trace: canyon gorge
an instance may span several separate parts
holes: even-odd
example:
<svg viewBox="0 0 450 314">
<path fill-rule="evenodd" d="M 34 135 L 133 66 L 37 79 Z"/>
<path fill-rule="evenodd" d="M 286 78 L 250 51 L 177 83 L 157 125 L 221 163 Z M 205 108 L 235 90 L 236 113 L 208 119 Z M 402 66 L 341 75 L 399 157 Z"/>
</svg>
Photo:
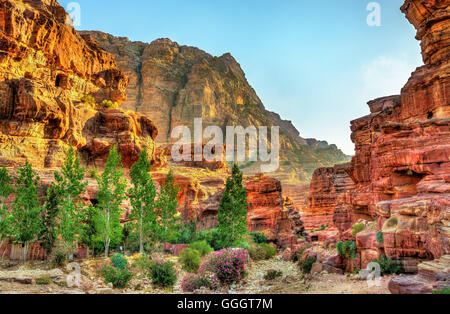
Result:
<svg viewBox="0 0 450 314">
<path fill-rule="evenodd" d="M 129 169 L 144 148 L 150 152 L 153 180 L 160 186 L 171 169 L 182 188 L 179 211 L 185 223 L 196 221 L 199 230 L 217 227 L 218 208 L 230 166 L 225 162 L 174 162 L 171 157 L 171 129 L 181 125 L 192 127 L 195 118 L 202 118 L 205 126 L 216 125 L 224 129 L 228 125 L 280 127 L 280 169 L 275 173 L 259 174 L 259 163 L 240 164 L 245 176 L 249 208 L 248 231 L 264 233 L 277 248 L 299 251 L 308 243 L 319 246 L 326 242 L 355 241 L 358 258 L 349 263 L 338 256 L 323 255 L 320 259 L 325 269 L 365 269 L 369 263 L 383 255 L 398 261 L 409 275 L 392 279 L 388 287 L 392 293 L 428 293 L 446 285 L 450 277 L 450 4 L 444 0 L 406 0 L 400 10 L 417 30 L 417 38 L 421 43 L 424 65 L 414 71 L 399 95 L 384 97 L 368 102 L 370 114 L 351 122 L 352 139 L 357 150 L 352 159 L 335 146 L 319 140 L 303 138 L 291 122 L 266 109 L 238 63 L 230 53 L 215 57 L 195 47 L 182 46 L 168 39 L 159 39 L 149 43 L 137 42 L 97 31 L 77 31 L 69 24 L 69 16 L 56 0 L 0 1 L 0 165 L 11 171 L 28 160 L 39 173 L 43 190 L 52 182 L 54 170 L 61 166 L 65 152 L 72 144 L 79 152 L 87 169 L 102 168 L 110 149 L 117 144 L 125 168 Z M 97 184 L 91 177 L 85 198 L 87 202 L 96 202 Z M 108 108 L 100 104 L 106 99 L 121 106 Z M 128 204 L 124 204 L 123 220 L 127 219 Z M 353 232 L 356 224 L 362 226 L 358 233 Z M 32 252 L 36 259 L 43 256 Z"/>
</svg>

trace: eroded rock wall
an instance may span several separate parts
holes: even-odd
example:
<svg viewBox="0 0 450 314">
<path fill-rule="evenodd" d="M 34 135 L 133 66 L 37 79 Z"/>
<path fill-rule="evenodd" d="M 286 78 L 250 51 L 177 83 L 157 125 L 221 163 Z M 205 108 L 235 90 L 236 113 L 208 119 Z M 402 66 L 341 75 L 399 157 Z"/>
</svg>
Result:
<svg viewBox="0 0 450 314">
<path fill-rule="evenodd" d="M 350 194 L 354 187 L 354 183 L 347 174 L 350 164 L 344 164 L 329 168 L 320 168 L 315 171 L 310 187 L 310 192 L 306 209 L 302 218 L 305 224 L 306 230 L 317 230 L 326 227 L 329 229 L 337 228 L 342 231 L 346 230 L 351 226 L 351 222 L 353 218 L 353 213 L 347 204 L 351 203 Z"/>
<path fill-rule="evenodd" d="M 304 218 L 308 226 L 308 220 L 317 220 L 315 227 L 326 217 L 334 216 L 334 224 L 339 228 L 341 240 L 356 240 L 359 254 L 360 268 L 366 267 L 369 262 L 383 254 L 403 262 L 404 269 L 409 272 L 417 271 L 419 263 L 427 259 L 438 259 L 449 254 L 450 248 L 450 57 L 450 1 L 424 0 L 406 0 L 401 9 L 408 19 L 417 28 L 417 39 L 421 41 L 422 53 L 425 65 L 416 70 L 401 91 L 401 95 L 385 97 L 369 102 L 370 114 L 351 122 L 352 138 L 357 150 L 350 166 L 346 166 L 345 172 L 351 180 L 344 198 L 336 197 L 336 174 L 332 168 L 318 170 L 311 184 L 309 210 L 314 216 Z M 366 227 L 355 237 L 352 233 L 351 226 L 356 223 L 361 223 Z M 397 282 L 392 290 L 401 291 L 409 279 L 404 282 Z M 440 263 L 448 262 L 448 258 L 443 258 Z"/>
<path fill-rule="evenodd" d="M 118 68 L 112 55 L 100 48 L 94 43 L 79 35 L 70 24 L 70 18 L 57 1 L 43 0 L 24 0 L 22 1 L 0 1 L 0 164 L 10 167 L 16 167 L 28 160 L 36 167 L 43 168 L 56 167 L 60 165 L 68 145 L 72 145 L 82 152 L 86 162 L 95 166 L 101 166 L 109 150 L 113 145 L 118 144 L 125 165 L 131 165 L 143 147 L 147 147 L 152 154 L 154 150 L 154 140 L 157 136 L 158 130 L 152 121 L 143 115 L 118 109 L 107 109 L 98 104 L 105 100 L 121 103 L 126 100 L 126 88 L 129 80 Z"/>
</svg>

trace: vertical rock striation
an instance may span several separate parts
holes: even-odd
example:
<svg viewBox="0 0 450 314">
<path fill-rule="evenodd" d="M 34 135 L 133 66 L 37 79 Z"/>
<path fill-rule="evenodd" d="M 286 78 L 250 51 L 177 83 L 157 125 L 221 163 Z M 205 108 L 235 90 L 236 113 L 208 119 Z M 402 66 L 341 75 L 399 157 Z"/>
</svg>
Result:
<svg viewBox="0 0 450 314">
<path fill-rule="evenodd" d="M 416 70 L 401 91 L 401 95 L 385 97 L 369 102 L 370 114 L 351 122 L 352 139 L 356 147 L 356 154 L 346 172 L 353 183 L 343 198 L 335 203 L 335 176 L 330 168 L 317 171 L 311 186 L 309 212 L 334 216 L 334 223 L 338 226 L 342 236 L 348 236 L 349 232 L 344 230 L 359 221 L 376 221 L 376 231 L 367 230 L 356 236 L 360 254 L 376 257 L 376 252 L 385 254 L 389 257 L 403 261 L 405 268 L 417 271 L 417 263 L 425 259 L 438 259 L 450 253 L 450 57 L 450 5 L 448 1 L 429 0 L 406 0 L 401 9 L 408 19 L 417 28 L 417 39 L 421 41 L 422 53 L 425 65 Z M 384 242 L 381 246 L 374 241 L 377 230 L 383 233 Z M 367 264 L 368 258 L 362 257 L 363 264 Z"/>
<path fill-rule="evenodd" d="M 143 147 L 148 147 L 151 153 L 154 149 L 154 140 L 157 136 L 158 130 L 151 120 L 143 115 L 116 109 L 107 109 L 95 104 L 107 100 L 120 103 L 126 100 L 126 88 L 129 80 L 118 68 L 112 55 L 100 48 L 86 37 L 78 34 L 70 24 L 70 18 L 56 0 L 25 0 L 21 1 L 0 1 L 0 165 L 14 167 L 28 160 L 37 168 L 59 167 L 68 145 L 73 145 L 82 152 L 86 162 L 101 165 L 111 147 L 117 143 L 127 167 L 135 161 L 138 154 Z"/>
</svg>

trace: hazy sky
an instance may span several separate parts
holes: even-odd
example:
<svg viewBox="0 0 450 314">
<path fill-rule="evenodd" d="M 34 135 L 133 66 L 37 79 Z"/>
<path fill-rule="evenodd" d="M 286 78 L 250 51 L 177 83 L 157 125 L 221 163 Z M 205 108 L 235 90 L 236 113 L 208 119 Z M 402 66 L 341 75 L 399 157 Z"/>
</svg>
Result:
<svg viewBox="0 0 450 314">
<path fill-rule="evenodd" d="M 415 40 L 415 31 L 399 10 L 404 0 L 380 0 L 381 12 L 381 27 L 370 27 L 367 22 L 369 0 L 324 0 L 320 1 L 300 0 L 230 0 L 226 1 L 210 0 L 77 0 L 81 8 L 81 24 L 77 29 L 98 30 L 140 41 L 149 42 L 164 36 L 183 45 L 195 46 L 217 56 L 230 52 L 241 65 L 249 81 L 267 108 L 280 114 L 284 119 L 292 120 L 303 138 L 313 137 L 336 144 L 347 154 L 354 154 L 354 146 L 350 139 L 350 121 L 368 114 L 367 100 L 398 93 L 416 67 L 422 64 L 419 42 Z M 59 1 L 64 7 L 73 1 Z"/>
</svg>

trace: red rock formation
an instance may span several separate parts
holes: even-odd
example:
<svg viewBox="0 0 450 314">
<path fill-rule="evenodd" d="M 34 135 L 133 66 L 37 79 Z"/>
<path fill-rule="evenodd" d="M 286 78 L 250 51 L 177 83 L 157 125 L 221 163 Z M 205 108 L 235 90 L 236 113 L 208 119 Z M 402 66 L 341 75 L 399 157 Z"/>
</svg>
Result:
<svg viewBox="0 0 450 314">
<path fill-rule="evenodd" d="M 336 166 L 332 168 L 319 168 L 314 174 L 310 187 L 310 193 L 307 207 L 302 218 L 305 224 L 306 230 L 317 230 L 324 226 L 332 227 L 337 227 L 342 231 L 347 230 L 351 225 L 351 211 L 344 204 L 350 203 L 349 193 L 354 186 L 352 181 L 347 174 L 348 164 Z"/>
<path fill-rule="evenodd" d="M 368 221 L 376 220 L 376 230 L 366 230 L 356 237 L 362 267 L 379 254 L 385 253 L 388 257 L 401 260 L 407 272 L 417 270 L 417 264 L 424 259 L 437 259 L 450 253 L 449 237 L 450 197 L 450 78 L 450 7 L 448 1 L 407 0 L 401 9 L 409 20 L 417 29 L 417 39 L 421 41 L 424 65 L 414 72 L 399 96 L 385 97 L 369 102 L 370 114 L 351 123 L 352 139 L 356 147 L 356 153 L 351 163 L 345 170 L 353 182 L 348 181 L 347 190 L 340 199 L 335 195 L 335 175 L 333 169 L 321 169 L 317 171 L 311 185 L 310 200 L 305 219 L 307 226 L 316 227 L 334 216 L 333 222 L 339 229 L 343 240 L 352 239 L 350 227 L 361 219 Z M 375 240 L 377 230 L 383 232 L 384 244 L 380 246 Z"/>
<path fill-rule="evenodd" d="M 350 176 L 357 183 L 352 200 L 352 205 L 371 217 L 378 217 L 378 228 L 383 230 L 385 241 L 385 252 L 388 257 L 401 258 L 438 258 L 450 252 L 448 222 L 450 206 L 450 110 L 450 71 L 449 54 L 450 6 L 444 1 L 413 1 L 407 0 L 401 9 L 418 30 L 417 38 L 422 41 L 422 49 L 425 65 L 415 71 L 403 89 L 400 97 L 383 98 L 370 103 L 371 115 L 352 122 L 353 139 L 356 145 L 356 155 L 352 162 L 353 168 Z"/>
<path fill-rule="evenodd" d="M 0 1 L 0 164 L 13 167 L 28 160 L 36 167 L 41 168 L 59 166 L 65 151 L 70 143 L 86 154 L 86 161 L 97 160 L 97 164 L 106 158 L 106 151 L 117 143 L 125 164 L 130 165 L 143 147 L 148 147 L 151 153 L 154 148 L 153 142 L 158 133 L 152 121 L 142 115 L 118 110 L 106 109 L 92 103 L 107 100 L 122 102 L 126 99 L 127 78 L 116 66 L 113 56 L 78 34 L 67 22 L 69 17 L 56 0 L 26 0 L 22 1 Z M 92 102 L 85 95 L 91 95 Z"/>
<path fill-rule="evenodd" d="M 309 185 L 283 183 L 282 179 L 282 184 L 283 196 L 288 197 L 292 200 L 294 208 L 299 212 L 302 213 L 304 212 L 307 206 L 309 193 Z"/>
<path fill-rule="evenodd" d="M 247 189 L 249 209 L 248 219 L 250 232 L 263 232 L 270 241 L 281 247 L 294 249 L 298 245 L 299 237 L 303 231 L 303 224 L 300 215 L 289 198 L 283 198 L 281 184 L 277 179 L 260 176 L 245 179 Z M 227 168 L 213 172 L 203 169 L 174 167 L 174 177 L 177 184 L 183 187 L 179 197 L 180 203 L 179 211 L 185 223 L 195 220 L 199 230 L 211 229 L 218 226 L 218 210 L 226 180 L 230 174 Z M 168 170 L 153 172 L 153 178 L 158 186 L 164 182 Z"/>
<path fill-rule="evenodd" d="M 389 284 L 389 289 L 392 294 L 428 294 L 434 291 L 440 291 L 449 287 L 450 275 L 450 255 L 446 255 L 438 260 L 423 263 L 418 266 L 418 275 L 414 276 L 410 276 L 398 277 L 391 280 Z"/>
<path fill-rule="evenodd" d="M 249 232 L 260 232 L 266 234 L 267 238 L 281 247 L 295 249 L 299 242 L 299 238 L 302 234 L 304 229 L 300 214 L 295 210 L 291 198 L 283 199 L 281 184 L 278 180 L 260 175 L 251 179 L 246 183 L 247 187 L 247 196 L 249 207 Z"/>
</svg>

